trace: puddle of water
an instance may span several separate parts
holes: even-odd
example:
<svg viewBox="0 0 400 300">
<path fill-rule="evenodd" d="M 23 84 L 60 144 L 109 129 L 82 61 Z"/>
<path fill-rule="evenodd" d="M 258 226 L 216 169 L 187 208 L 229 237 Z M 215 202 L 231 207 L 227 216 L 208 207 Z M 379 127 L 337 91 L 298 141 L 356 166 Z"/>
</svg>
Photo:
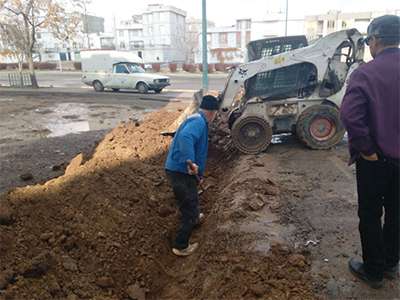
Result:
<svg viewBox="0 0 400 300">
<path fill-rule="evenodd" d="M 61 123 L 63 122 L 57 123 L 51 123 L 47 124 L 47 128 L 52 132 L 47 136 L 49 137 L 53 137 L 62 136 L 73 133 L 85 132 L 90 130 L 89 122 L 85 121 L 80 121 L 82 122 Z"/>
<path fill-rule="evenodd" d="M 122 121 L 137 120 L 141 120 L 144 114 L 155 110 L 152 109 L 142 109 L 134 108 L 130 105 L 98 105 L 79 103 L 57 103 L 59 104 L 44 105 L 29 109 L 24 109 L 17 112 L 10 113 L 0 120 L 0 125 L 1 129 L 0 136 L 4 143 L 9 142 L 15 139 L 30 140 L 39 138 L 54 137 L 62 136 L 73 133 L 79 133 L 88 131 L 107 130 L 114 128 Z M 5 99 L 0 97 L 1 102 Z"/>
<path fill-rule="evenodd" d="M 285 142 L 292 137 L 292 134 L 290 133 L 285 133 L 281 134 L 273 135 L 272 140 L 271 139 L 272 144 L 280 144 Z"/>
<path fill-rule="evenodd" d="M 271 139 L 272 144 L 279 144 L 286 143 L 295 137 L 294 136 L 294 135 L 290 133 L 285 133 L 281 134 L 273 135 L 272 140 Z M 348 137 L 347 132 L 346 132 L 343 138 L 342 142 L 348 143 Z"/>
<path fill-rule="evenodd" d="M 34 110 L 36 113 L 43 114 L 49 114 L 53 112 L 52 110 L 48 109 L 46 109 L 38 108 Z"/>
<path fill-rule="evenodd" d="M 143 113 L 152 111 L 154 110 L 140 110 L 132 111 L 129 106 L 103 106 L 99 105 L 95 106 L 91 105 L 72 103 L 60 103 L 51 108 L 54 112 L 46 117 L 45 127 L 49 129 L 52 132 L 47 136 L 52 137 L 62 136 L 73 133 L 77 133 L 89 131 L 109 129 L 116 127 L 121 121 L 127 121 L 130 119 L 142 119 Z"/>
</svg>

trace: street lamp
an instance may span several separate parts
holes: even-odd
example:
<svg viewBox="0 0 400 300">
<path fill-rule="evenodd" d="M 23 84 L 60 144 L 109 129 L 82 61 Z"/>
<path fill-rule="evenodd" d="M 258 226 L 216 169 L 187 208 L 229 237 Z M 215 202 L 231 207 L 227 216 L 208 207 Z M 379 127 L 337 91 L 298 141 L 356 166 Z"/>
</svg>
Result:
<svg viewBox="0 0 400 300">
<path fill-rule="evenodd" d="M 206 0 L 202 0 L 202 62 L 203 70 L 202 81 L 203 95 L 208 89 L 208 63 L 207 42 L 207 23 L 206 4 Z"/>
<path fill-rule="evenodd" d="M 288 0 L 286 0 L 286 4 L 285 17 L 285 36 L 287 36 L 288 26 Z"/>
</svg>

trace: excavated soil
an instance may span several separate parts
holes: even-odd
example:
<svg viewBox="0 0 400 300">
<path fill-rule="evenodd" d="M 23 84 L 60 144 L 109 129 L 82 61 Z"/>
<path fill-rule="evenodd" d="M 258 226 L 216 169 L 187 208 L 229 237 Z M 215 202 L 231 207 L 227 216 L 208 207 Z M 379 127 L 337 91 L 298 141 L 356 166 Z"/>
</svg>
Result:
<svg viewBox="0 0 400 300">
<path fill-rule="evenodd" d="M 200 242 L 200 248 L 194 255 L 187 258 L 177 258 L 171 252 L 171 242 L 179 219 L 172 192 L 165 179 L 163 165 L 170 140 L 158 133 L 171 125 L 180 113 L 160 111 L 150 114 L 142 124 L 132 122 L 122 124 L 107 135 L 89 158 L 79 155 L 72 160 L 64 175 L 44 184 L 15 189 L 0 197 L 0 299 L 227 299 L 314 299 L 309 276 L 310 265 L 306 254 L 296 252 L 284 244 L 283 229 L 279 227 L 278 213 L 283 204 L 279 185 L 256 171 L 265 167 L 248 157 L 239 157 L 227 148 L 219 148 L 211 145 L 209 166 L 204 193 L 200 196 L 202 208 L 207 217 L 204 224 L 194 233 L 193 240 Z"/>
</svg>

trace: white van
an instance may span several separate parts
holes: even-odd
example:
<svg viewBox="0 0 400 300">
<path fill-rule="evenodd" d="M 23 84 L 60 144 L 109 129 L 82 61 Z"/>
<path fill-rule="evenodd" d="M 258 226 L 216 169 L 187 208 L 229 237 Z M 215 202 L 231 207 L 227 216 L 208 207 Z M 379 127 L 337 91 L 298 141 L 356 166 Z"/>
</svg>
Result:
<svg viewBox="0 0 400 300">
<path fill-rule="evenodd" d="M 141 60 L 139 57 L 129 52 L 121 51 L 91 50 L 93 51 L 81 51 L 82 71 L 82 82 L 93 87 L 95 91 L 100 92 L 107 88 L 117 91 L 121 89 L 132 89 L 137 90 L 141 93 L 146 93 L 150 90 L 160 93 L 164 87 L 171 85 L 169 77 L 156 74 L 148 73 L 140 66 Z"/>
</svg>

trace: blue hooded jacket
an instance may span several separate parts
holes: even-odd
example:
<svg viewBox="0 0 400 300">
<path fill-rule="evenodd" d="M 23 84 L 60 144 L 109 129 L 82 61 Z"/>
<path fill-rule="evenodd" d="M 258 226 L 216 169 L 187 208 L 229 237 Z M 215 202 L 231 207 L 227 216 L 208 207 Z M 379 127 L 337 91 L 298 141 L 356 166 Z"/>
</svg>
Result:
<svg viewBox="0 0 400 300">
<path fill-rule="evenodd" d="M 207 120 L 202 112 L 190 116 L 181 124 L 175 135 L 169 150 L 165 166 L 166 170 L 188 174 L 186 161 L 190 160 L 199 166 L 199 175 L 203 177 L 205 169 L 208 151 L 208 124 Z"/>
</svg>

